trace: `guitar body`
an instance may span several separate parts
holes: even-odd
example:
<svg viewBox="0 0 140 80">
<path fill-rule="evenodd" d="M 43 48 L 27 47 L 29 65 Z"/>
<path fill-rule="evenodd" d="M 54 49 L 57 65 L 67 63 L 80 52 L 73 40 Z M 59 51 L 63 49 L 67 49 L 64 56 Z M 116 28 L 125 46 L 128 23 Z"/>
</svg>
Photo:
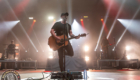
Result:
<svg viewBox="0 0 140 80">
<path fill-rule="evenodd" d="M 48 40 L 48 44 L 53 51 L 54 49 L 54 51 L 59 49 L 60 48 L 64 46 L 64 42 L 60 41 L 58 41 L 52 36 L 50 36 Z M 64 35 L 60 35 L 62 36 L 57 36 L 59 37 L 63 40 L 64 39 Z M 65 46 L 69 45 L 68 44 L 68 41 L 65 41 Z M 67 39 L 67 36 L 65 34 L 65 39 Z"/>
</svg>

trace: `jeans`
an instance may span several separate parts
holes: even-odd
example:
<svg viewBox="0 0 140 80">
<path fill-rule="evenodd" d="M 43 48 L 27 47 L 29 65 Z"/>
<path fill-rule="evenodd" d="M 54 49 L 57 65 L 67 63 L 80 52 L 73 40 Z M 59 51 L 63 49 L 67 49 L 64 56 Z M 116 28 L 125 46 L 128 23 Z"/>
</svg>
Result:
<svg viewBox="0 0 140 80">
<path fill-rule="evenodd" d="M 70 43 L 67 45 L 67 46 L 59 48 L 58 51 L 59 61 L 59 65 L 61 72 L 64 71 L 65 71 L 63 65 L 63 49 L 65 49 L 65 55 L 71 56 L 71 58 L 74 54 L 73 49 Z"/>
</svg>

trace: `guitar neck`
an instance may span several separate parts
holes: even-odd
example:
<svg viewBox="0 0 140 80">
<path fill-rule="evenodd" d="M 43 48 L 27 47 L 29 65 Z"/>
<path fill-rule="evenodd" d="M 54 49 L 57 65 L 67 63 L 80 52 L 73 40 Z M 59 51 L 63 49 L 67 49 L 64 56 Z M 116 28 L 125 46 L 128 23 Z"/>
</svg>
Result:
<svg viewBox="0 0 140 80">
<path fill-rule="evenodd" d="M 71 39 L 73 39 L 79 36 L 82 37 L 86 36 L 87 34 L 84 33 L 84 34 L 79 35 L 74 37 L 65 39 L 67 41 Z"/>
<path fill-rule="evenodd" d="M 77 36 L 74 37 L 65 39 L 65 40 L 69 41 L 68 40 L 76 38 Z"/>
</svg>

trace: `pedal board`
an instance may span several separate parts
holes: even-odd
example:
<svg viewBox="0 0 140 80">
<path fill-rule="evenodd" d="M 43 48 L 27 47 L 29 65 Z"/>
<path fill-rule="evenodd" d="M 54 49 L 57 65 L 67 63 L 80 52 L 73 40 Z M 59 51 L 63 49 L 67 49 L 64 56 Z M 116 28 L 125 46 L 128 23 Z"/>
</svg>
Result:
<svg viewBox="0 0 140 80">
<path fill-rule="evenodd" d="M 66 79 L 70 80 L 73 79 L 71 80 L 76 79 L 83 79 L 82 74 L 82 72 L 68 72 L 70 73 L 64 72 L 58 72 L 56 73 L 52 73 L 51 78 L 52 79 Z"/>
</svg>

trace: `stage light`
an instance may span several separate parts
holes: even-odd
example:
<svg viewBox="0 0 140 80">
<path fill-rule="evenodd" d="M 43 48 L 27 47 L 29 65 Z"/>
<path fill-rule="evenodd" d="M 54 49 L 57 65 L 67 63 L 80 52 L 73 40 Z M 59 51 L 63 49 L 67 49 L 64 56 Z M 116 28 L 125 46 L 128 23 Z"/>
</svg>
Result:
<svg viewBox="0 0 140 80">
<path fill-rule="evenodd" d="M 16 60 L 18 60 L 18 57 L 15 57 Z"/>
<path fill-rule="evenodd" d="M 84 16 L 84 18 L 88 18 L 88 16 Z"/>
<path fill-rule="evenodd" d="M 86 61 L 89 61 L 89 57 L 87 55 L 85 58 Z"/>
<path fill-rule="evenodd" d="M 111 50 L 114 51 L 114 49 Z"/>
<path fill-rule="evenodd" d="M 103 21 L 103 19 L 100 20 Z"/>
<path fill-rule="evenodd" d="M 89 48 L 88 46 L 85 46 L 84 49 L 86 52 L 90 49 Z"/>
<path fill-rule="evenodd" d="M 85 25 L 84 24 L 83 19 L 81 19 L 81 25 L 83 29 L 85 29 Z"/>
<path fill-rule="evenodd" d="M 14 44 L 17 46 L 19 46 L 19 44 Z"/>
<path fill-rule="evenodd" d="M 49 16 L 48 18 L 49 20 L 53 20 L 55 18 L 53 16 Z"/>
<path fill-rule="evenodd" d="M 20 20 L 17 21 L 20 22 Z"/>
<path fill-rule="evenodd" d="M 18 49 L 20 47 L 15 47 L 15 49 Z"/>
<path fill-rule="evenodd" d="M 38 52 L 38 50 L 35 51 Z"/>
<path fill-rule="evenodd" d="M 126 59 L 130 59 L 130 56 L 129 55 L 125 56 L 128 58 Z"/>
<path fill-rule="evenodd" d="M 16 53 L 16 55 L 19 55 L 19 53 Z"/>
<path fill-rule="evenodd" d="M 130 50 L 131 47 L 130 46 L 126 46 L 125 50 L 126 48 L 126 50 Z"/>
<path fill-rule="evenodd" d="M 24 51 L 27 52 L 27 50 Z"/>
<path fill-rule="evenodd" d="M 32 21 L 35 22 L 36 22 L 36 20 Z"/>
<path fill-rule="evenodd" d="M 29 17 L 30 20 L 33 20 L 33 17 Z"/>
<path fill-rule="evenodd" d="M 100 51 L 102 52 L 102 48 Z"/>
<path fill-rule="evenodd" d="M 54 56 L 49 56 L 50 59 L 54 58 L 52 57 Z"/>
<path fill-rule="evenodd" d="M 53 51 L 50 47 L 49 50 L 49 51 Z"/>
</svg>

